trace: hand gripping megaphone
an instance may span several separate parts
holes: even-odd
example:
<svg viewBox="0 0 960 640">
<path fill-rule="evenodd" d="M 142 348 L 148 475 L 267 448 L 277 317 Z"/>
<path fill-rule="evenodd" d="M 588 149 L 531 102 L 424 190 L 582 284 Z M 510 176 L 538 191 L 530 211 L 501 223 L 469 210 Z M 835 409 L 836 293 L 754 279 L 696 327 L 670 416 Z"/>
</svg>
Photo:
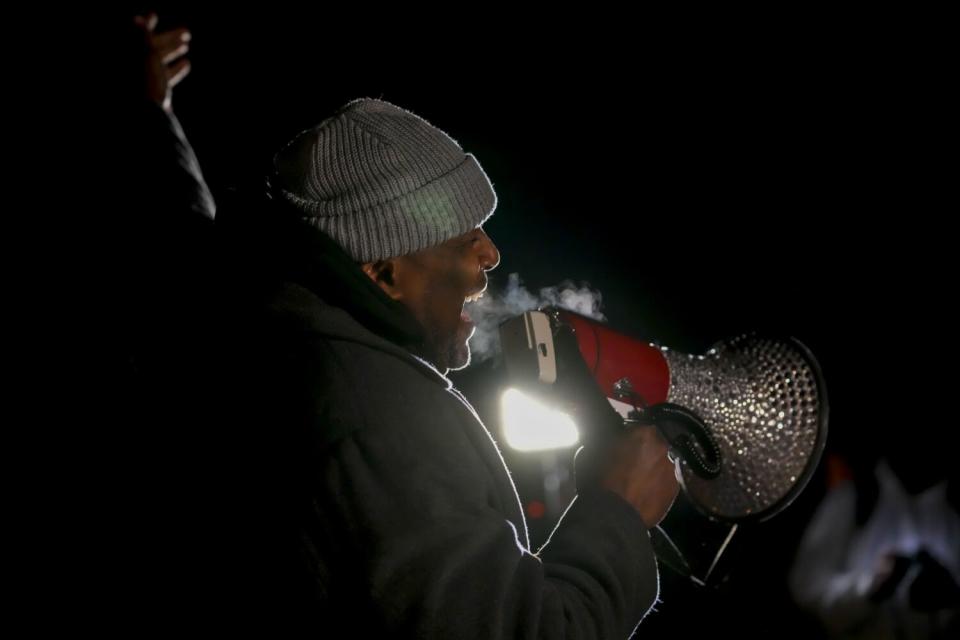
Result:
<svg viewBox="0 0 960 640">
<path fill-rule="evenodd" d="M 655 423 L 680 462 L 682 489 L 696 508 L 711 519 L 731 523 L 766 520 L 786 508 L 803 489 L 816 468 L 826 441 L 828 409 L 825 385 L 816 359 L 802 343 L 792 338 L 780 339 L 746 335 L 717 343 L 703 355 L 687 355 L 626 336 L 601 323 L 566 310 L 546 308 L 511 319 L 499 327 L 505 362 L 511 378 L 533 380 L 549 385 L 557 381 L 558 361 L 558 331 L 573 332 L 579 352 L 599 389 L 626 421 Z"/>
</svg>

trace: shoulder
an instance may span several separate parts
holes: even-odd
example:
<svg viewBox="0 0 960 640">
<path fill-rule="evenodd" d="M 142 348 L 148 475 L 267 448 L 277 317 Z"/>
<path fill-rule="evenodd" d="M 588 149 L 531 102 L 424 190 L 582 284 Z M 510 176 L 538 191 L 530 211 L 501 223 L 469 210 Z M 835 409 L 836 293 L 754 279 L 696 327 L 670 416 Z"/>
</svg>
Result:
<svg viewBox="0 0 960 640">
<path fill-rule="evenodd" d="M 268 304 L 266 317 L 275 367 L 280 375 L 298 388 L 302 400 L 308 403 L 315 429 L 326 445 L 360 429 L 378 433 L 386 429 L 403 429 L 407 437 L 416 437 L 417 433 L 434 433 L 437 423 L 450 424 L 475 419 L 473 412 L 444 376 L 401 348 L 367 330 L 343 309 L 326 304 L 309 290 L 296 284 L 287 284 L 277 291 Z"/>
</svg>

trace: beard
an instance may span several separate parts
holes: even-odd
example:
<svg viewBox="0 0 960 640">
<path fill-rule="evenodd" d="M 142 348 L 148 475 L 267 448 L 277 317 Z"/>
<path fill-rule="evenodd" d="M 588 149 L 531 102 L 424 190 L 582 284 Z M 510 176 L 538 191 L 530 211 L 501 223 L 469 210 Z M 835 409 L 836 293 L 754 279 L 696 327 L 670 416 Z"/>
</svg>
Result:
<svg viewBox="0 0 960 640">
<path fill-rule="evenodd" d="M 460 370 L 466 368 L 471 363 L 471 351 L 469 345 L 469 341 L 476 329 L 473 325 L 459 325 L 454 332 L 426 329 L 425 338 L 418 355 L 432 364 L 442 373 L 446 374 L 450 370 Z"/>
</svg>

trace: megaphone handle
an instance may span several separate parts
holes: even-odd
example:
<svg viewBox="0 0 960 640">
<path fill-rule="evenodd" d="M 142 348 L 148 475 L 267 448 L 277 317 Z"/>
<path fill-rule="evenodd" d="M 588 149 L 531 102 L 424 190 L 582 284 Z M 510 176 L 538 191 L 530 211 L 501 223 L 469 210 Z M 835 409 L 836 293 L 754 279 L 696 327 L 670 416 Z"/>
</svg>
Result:
<svg viewBox="0 0 960 640">
<path fill-rule="evenodd" d="M 557 382 L 554 386 L 560 389 L 576 418 L 582 420 L 585 428 L 581 434 L 581 440 L 585 446 L 609 442 L 622 432 L 624 424 L 622 417 L 610 404 L 606 396 L 599 386 L 590 367 L 581 354 L 573 328 L 565 324 L 556 324 L 553 333 L 554 349 L 557 359 Z"/>
</svg>

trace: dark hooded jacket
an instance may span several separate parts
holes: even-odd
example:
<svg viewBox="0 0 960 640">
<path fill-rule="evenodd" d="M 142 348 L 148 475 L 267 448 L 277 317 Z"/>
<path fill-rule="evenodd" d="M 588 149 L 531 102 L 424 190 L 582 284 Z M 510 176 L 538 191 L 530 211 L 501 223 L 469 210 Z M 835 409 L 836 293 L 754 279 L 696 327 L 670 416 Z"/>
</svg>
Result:
<svg viewBox="0 0 960 640">
<path fill-rule="evenodd" d="M 178 550 L 166 557 L 165 580 L 182 587 L 168 606 L 250 630 L 261 626 L 275 634 L 320 637 L 510 638 L 627 638 L 658 597 L 658 576 L 647 530 L 633 508 L 616 494 L 601 490 L 580 492 L 542 549 L 531 551 L 520 500 L 496 443 L 470 404 L 442 373 L 412 353 L 420 332 L 409 313 L 377 288 L 333 241 L 298 220 L 271 198 L 241 196 L 219 208 L 216 238 L 217 287 L 194 344 L 204 344 L 189 378 L 207 382 L 188 396 L 204 399 L 174 440 L 192 445 L 170 485 L 184 497 L 181 510 L 168 505 Z"/>
</svg>

